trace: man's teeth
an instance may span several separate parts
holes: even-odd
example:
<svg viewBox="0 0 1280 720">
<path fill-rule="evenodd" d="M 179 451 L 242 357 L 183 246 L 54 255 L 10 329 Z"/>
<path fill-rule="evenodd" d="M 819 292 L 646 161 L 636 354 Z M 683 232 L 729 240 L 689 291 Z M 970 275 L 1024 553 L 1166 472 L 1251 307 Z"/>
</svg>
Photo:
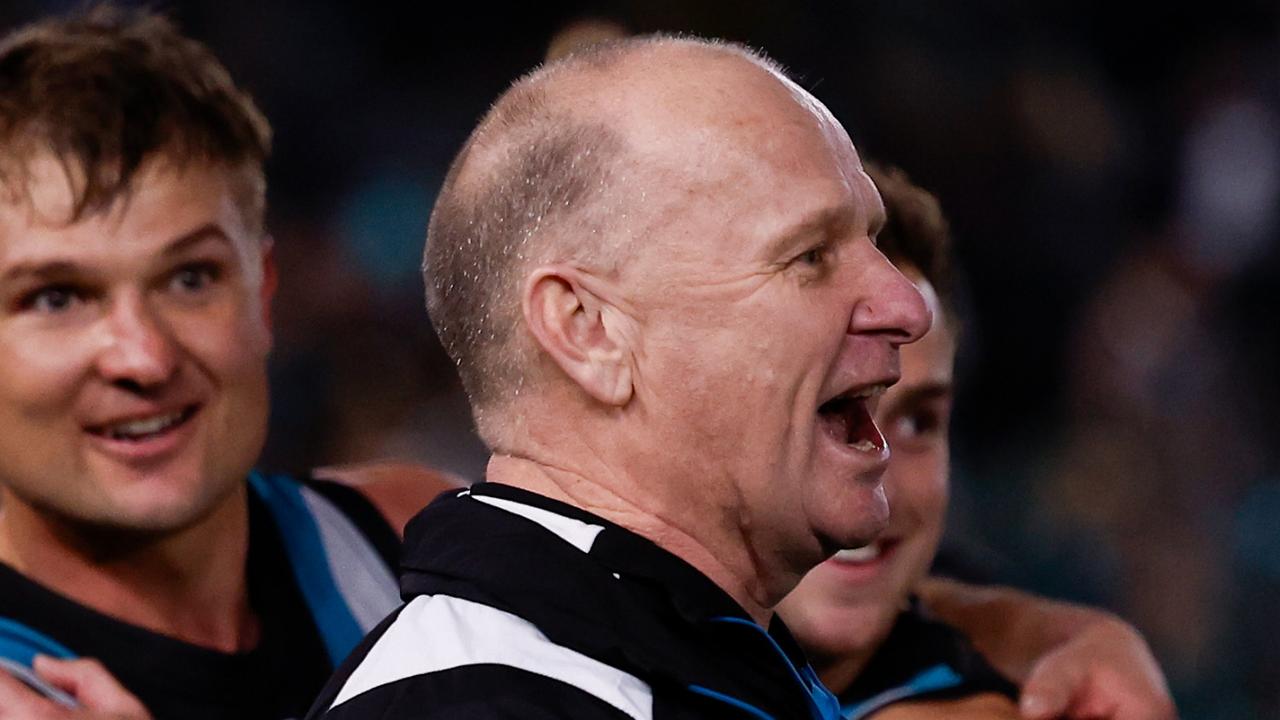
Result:
<svg viewBox="0 0 1280 720">
<path fill-rule="evenodd" d="M 881 546 L 879 542 L 873 542 L 865 546 L 857 548 L 840 550 L 834 555 L 834 559 L 841 562 L 860 563 L 865 563 L 878 559 L 882 552 Z"/>
<path fill-rule="evenodd" d="M 887 389 L 887 386 L 883 384 L 877 384 L 863 389 L 858 392 L 853 394 L 852 397 L 862 399 L 877 397 L 883 395 Z"/>
<path fill-rule="evenodd" d="M 877 446 L 870 440 L 863 439 L 849 444 L 853 449 L 863 452 L 871 453 L 877 451 Z"/>
<path fill-rule="evenodd" d="M 160 432 L 178 423 L 184 416 L 182 410 L 169 414 L 125 422 L 110 426 L 107 430 L 107 434 L 114 439 L 131 439 Z"/>
</svg>

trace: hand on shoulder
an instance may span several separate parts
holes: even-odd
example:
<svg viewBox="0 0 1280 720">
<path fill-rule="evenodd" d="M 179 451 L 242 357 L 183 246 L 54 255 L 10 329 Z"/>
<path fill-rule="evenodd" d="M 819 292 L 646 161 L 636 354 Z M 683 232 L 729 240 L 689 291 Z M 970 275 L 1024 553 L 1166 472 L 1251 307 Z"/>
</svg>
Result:
<svg viewBox="0 0 1280 720">
<path fill-rule="evenodd" d="M 978 586 L 932 577 L 917 588 L 927 607 L 945 621 L 961 629 L 993 665 L 1021 687 L 1021 715 L 1028 720 L 1047 720 L 1051 718 L 1105 718 L 1109 720 L 1174 720 L 1177 714 L 1166 680 L 1147 643 L 1137 629 L 1109 612 L 1072 603 L 1051 600 L 1006 587 Z"/>
<path fill-rule="evenodd" d="M 1111 720 L 1176 720 L 1177 713 L 1162 672 L 1145 641 L 1137 630 L 1119 618 L 1098 611 L 1095 619 L 1036 662 L 1022 687 L 1021 705 L 1024 718 L 1028 720 L 1048 720 L 1052 718 L 1107 718 Z"/>
</svg>

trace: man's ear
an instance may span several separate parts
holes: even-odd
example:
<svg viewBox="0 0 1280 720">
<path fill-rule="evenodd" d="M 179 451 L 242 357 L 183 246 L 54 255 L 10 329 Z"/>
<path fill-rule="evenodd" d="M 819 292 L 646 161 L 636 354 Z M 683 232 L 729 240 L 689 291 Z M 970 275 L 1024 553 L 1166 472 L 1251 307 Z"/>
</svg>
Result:
<svg viewBox="0 0 1280 720">
<path fill-rule="evenodd" d="M 633 393 L 631 349 L 618 323 L 622 316 L 609 302 L 590 289 L 592 278 L 579 269 L 564 265 L 540 267 L 526 279 L 522 301 L 523 313 L 531 334 L 544 352 L 589 395 L 606 405 L 620 407 L 629 401 Z"/>
</svg>

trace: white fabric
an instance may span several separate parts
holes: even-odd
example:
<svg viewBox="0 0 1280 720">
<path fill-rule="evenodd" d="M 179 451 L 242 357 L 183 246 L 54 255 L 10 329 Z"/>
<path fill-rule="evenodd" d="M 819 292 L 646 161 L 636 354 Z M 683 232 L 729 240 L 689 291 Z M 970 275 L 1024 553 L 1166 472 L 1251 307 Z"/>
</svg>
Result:
<svg viewBox="0 0 1280 720">
<path fill-rule="evenodd" d="M 652 692 L 648 685 L 634 676 L 568 648 L 552 643 L 536 626 L 517 616 L 480 603 L 446 595 L 418 596 L 408 603 L 345 683 L 332 704 L 331 709 L 369 690 L 410 677 L 476 664 L 500 664 L 565 682 L 598 698 L 636 720 L 652 720 Z"/>
<path fill-rule="evenodd" d="M 301 495 L 317 525 L 326 560 L 335 583 L 346 604 L 363 633 L 368 633 L 400 604 L 397 581 L 372 544 L 340 510 L 315 490 L 302 485 Z"/>
<path fill-rule="evenodd" d="M 497 507 L 535 522 L 549 530 L 584 552 L 589 552 L 597 537 L 604 527 L 599 525 L 591 524 L 536 507 L 501 498 L 471 494 L 472 499 Z"/>
</svg>

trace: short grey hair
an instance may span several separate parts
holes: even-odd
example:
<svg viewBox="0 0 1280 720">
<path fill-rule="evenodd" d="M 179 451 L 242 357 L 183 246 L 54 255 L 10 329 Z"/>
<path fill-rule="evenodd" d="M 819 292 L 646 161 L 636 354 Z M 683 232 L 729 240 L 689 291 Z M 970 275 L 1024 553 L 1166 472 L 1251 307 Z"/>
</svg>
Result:
<svg viewBox="0 0 1280 720">
<path fill-rule="evenodd" d="M 721 41 L 654 35 L 599 44 L 551 62 L 517 80 L 491 107 L 452 163 L 430 216 L 423 268 L 428 312 L 444 348 L 457 365 L 483 440 L 494 447 L 497 434 L 485 416 L 520 394 L 534 365 L 531 345 L 519 331 L 521 312 L 520 285 L 526 271 L 535 264 L 574 261 L 602 271 L 618 267 L 627 248 L 626 236 L 603 241 L 613 216 L 626 214 L 619 190 L 634 173 L 620 171 L 631 152 L 626 139 L 600 119 L 572 109 L 551 85 L 558 78 L 606 70 L 631 54 L 665 45 L 689 45 L 736 54 L 772 72 L 784 74 L 776 63 L 751 48 Z"/>
</svg>

